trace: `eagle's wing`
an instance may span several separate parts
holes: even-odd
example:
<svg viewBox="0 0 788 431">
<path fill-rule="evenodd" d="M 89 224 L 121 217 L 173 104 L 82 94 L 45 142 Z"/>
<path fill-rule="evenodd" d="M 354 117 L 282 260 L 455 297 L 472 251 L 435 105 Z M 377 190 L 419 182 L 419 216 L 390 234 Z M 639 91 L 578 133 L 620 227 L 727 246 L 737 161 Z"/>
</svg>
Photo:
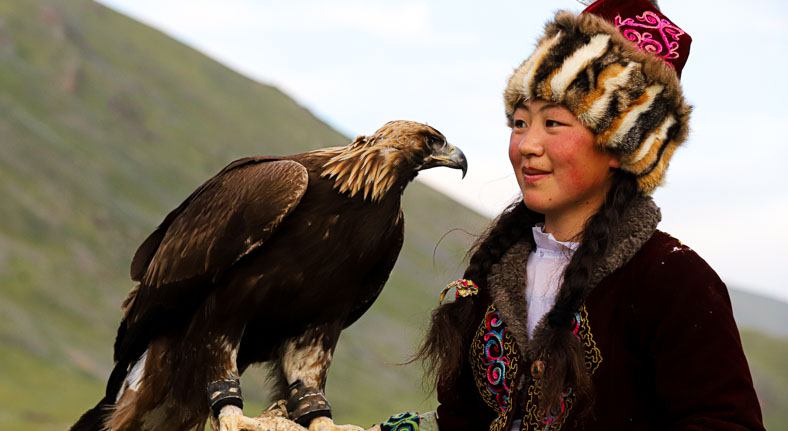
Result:
<svg viewBox="0 0 788 431">
<path fill-rule="evenodd" d="M 124 341 L 126 329 L 141 321 L 155 319 L 176 308 L 199 301 L 208 293 L 213 281 L 237 261 L 263 244 L 275 231 L 280 222 L 297 206 L 306 191 L 308 183 L 308 170 L 297 161 L 268 158 L 245 158 L 232 163 L 197 189 L 177 208 L 168 215 L 163 222 L 143 243 L 136 252 L 131 265 L 131 277 L 140 284 L 132 291 L 124 304 L 126 312 L 116 343 L 116 353 Z"/>
<path fill-rule="evenodd" d="M 167 216 L 161 226 L 146 239 L 136 252 L 131 265 L 131 278 L 145 286 L 159 288 L 179 281 L 205 276 L 213 280 L 235 262 L 261 245 L 273 233 L 280 222 L 298 205 L 306 190 L 308 183 L 308 172 L 304 166 L 295 161 L 260 158 L 247 158 L 232 163 L 200 187 L 182 204 Z"/>
</svg>

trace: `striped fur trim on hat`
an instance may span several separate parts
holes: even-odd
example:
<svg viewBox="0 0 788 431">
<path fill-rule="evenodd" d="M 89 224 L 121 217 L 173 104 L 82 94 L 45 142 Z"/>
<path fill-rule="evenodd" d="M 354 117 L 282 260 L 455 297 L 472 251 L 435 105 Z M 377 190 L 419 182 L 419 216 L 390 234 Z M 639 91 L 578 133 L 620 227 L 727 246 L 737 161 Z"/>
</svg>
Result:
<svg viewBox="0 0 788 431">
<path fill-rule="evenodd" d="M 592 14 L 577 15 L 565 11 L 557 13 L 554 20 L 548 24 L 532 55 L 519 66 L 510 78 L 504 94 L 506 114 L 510 124 L 517 105 L 529 99 L 538 99 L 559 103 L 566 107 L 587 127 L 595 134 L 596 144 L 621 157 L 621 168 L 636 175 L 642 192 L 649 194 L 661 184 L 669 161 L 676 148 L 686 140 L 691 107 L 685 101 L 679 80 L 674 70 L 661 59 L 640 50 L 620 33 L 615 26 Z"/>
</svg>

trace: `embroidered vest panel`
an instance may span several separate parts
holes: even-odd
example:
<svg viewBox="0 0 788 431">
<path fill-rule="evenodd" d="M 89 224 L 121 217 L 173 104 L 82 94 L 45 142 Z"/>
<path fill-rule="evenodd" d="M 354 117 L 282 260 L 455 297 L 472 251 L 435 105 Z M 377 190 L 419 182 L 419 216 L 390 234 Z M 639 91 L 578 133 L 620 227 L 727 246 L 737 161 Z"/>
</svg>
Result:
<svg viewBox="0 0 788 431">
<path fill-rule="evenodd" d="M 570 387 L 564 393 L 560 411 L 552 412 L 548 415 L 540 415 L 538 411 L 538 401 L 540 397 L 539 378 L 545 365 L 540 361 L 530 361 L 521 355 L 515 341 L 494 305 L 490 304 L 470 346 L 471 363 L 475 382 L 482 399 L 498 416 L 490 425 L 490 431 L 504 430 L 517 400 L 523 400 L 523 409 L 522 430 L 535 430 L 556 431 L 560 430 L 575 402 L 575 395 Z M 587 310 L 584 305 L 575 316 L 573 334 L 580 339 L 584 347 L 585 365 L 590 374 L 594 373 L 602 361 L 601 351 L 597 347 L 590 329 Z M 516 383 L 522 374 L 525 381 L 522 397 L 515 396 Z M 524 369 L 530 369 L 531 373 L 520 373 Z"/>
<path fill-rule="evenodd" d="M 512 392 L 515 387 L 521 360 L 515 341 L 494 305 L 490 305 L 485 313 L 484 319 L 473 338 L 470 349 L 472 367 L 475 381 L 480 394 L 485 403 L 499 415 L 490 426 L 491 431 L 503 430 L 512 407 Z"/>
</svg>

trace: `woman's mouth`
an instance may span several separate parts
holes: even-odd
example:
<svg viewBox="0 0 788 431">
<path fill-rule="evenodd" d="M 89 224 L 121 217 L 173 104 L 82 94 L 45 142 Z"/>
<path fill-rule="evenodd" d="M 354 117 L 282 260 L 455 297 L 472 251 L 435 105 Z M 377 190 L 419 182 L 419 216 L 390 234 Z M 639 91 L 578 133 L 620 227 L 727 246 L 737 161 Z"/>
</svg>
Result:
<svg viewBox="0 0 788 431">
<path fill-rule="evenodd" d="M 523 168 L 521 171 L 523 175 L 524 182 L 527 184 L 532 184 L 544 178 L 550 174 L 550 172 L 532 168 Z"/>
</svg>

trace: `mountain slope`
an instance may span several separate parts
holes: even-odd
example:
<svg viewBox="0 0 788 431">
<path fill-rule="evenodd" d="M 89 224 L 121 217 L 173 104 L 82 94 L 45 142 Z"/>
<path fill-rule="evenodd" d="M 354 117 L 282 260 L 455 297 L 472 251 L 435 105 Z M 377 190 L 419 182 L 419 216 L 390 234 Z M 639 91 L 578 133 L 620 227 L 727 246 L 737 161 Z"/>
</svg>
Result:
<svg viewBox="0 0 788 431">
<path fill-rule="evenodd" d="M 734 315 L 740 328 L 746 328 L 756 330 L 773 337 L 785 339 L 788 338 L 788 303 L 738 289 L 734 286 L 730 291 L 731 300 L 733 305 Z"/>
<path fill-rule="evenodd" d="M 119 305 L 131 285 L 127 266 L 138 243 L 194 188 L 234 158 L 256 154 L 285 154 L 348 143 L 348 139 L 331 129 L 278 90 L 252 81 L 175 41 L 91 1 L 38 1 L 0 2 L 0 197 L 0 342 L 0 429 L 61 429 L 97 400 L 111 365 L 111 345 L 120 314 Z M 420 183 L 414 183 L 405 193 L 406 243 L 394 274 L 373 311 L 343 335 L 328 388 L 340 418 L 352 414 L 362 395 L 373 414 L 354 414 L 353 419 L 370 421 L 397 408 L 392 399 L 406 408 L 422 402 L 419 366 L 395 367 L 390 364 L 404 361 L 415 345 L 420 327 L 406 320 L 423 321 L 441 287 L 460 272 L 460 261 L 472 238 L 462 233 L 450 234 L 431 255 L 440 237 L 455 226 L 478 233 L 485 219 Z M 245 391 L 261 406 L 265 399 L 260 372 L 245 378 Z M 374 391 L 382 381 L 387 383 L 386 391 Z M 381 381 L 380 369 L 389 376 Z"/>
<path fill-rule="evenodd" d="M 132 253 L 170 210 L 198 185 L 234 158 L 256 154 L 287 154 L 349 141 L 273 87 L 256 83 L 152 29 L 87 0 L 30 0 L 0 2 L 0 430 L 62 430 L 99 398 L 111 364 L 111 347 L 123 297 L 132 286 L 127 273 Z M 419 365 L 398 366 L 413 351 L 443 285 L 461 274 L 463 254 L 487 220 L 423 184 L 413 183 L 405 193 L 406 237 L 403 251 L 387 287 L 371 311 L 342 335 L 327 389 L 340 421 L 368 423 L 398 411 L 431 407 L 432 400 L 421 390 Z M 757 380 L 768 386 L 768 411 L 783 410 L 784 370 L 773 358 L 788 351 L 784 339 L 763 338 L 756 332 L 744 334 Z M 250 412 L 265 403 L 263 373 L 256 371 L 244 376 L 244 390 L 252 401 Z"/>
</svg>

